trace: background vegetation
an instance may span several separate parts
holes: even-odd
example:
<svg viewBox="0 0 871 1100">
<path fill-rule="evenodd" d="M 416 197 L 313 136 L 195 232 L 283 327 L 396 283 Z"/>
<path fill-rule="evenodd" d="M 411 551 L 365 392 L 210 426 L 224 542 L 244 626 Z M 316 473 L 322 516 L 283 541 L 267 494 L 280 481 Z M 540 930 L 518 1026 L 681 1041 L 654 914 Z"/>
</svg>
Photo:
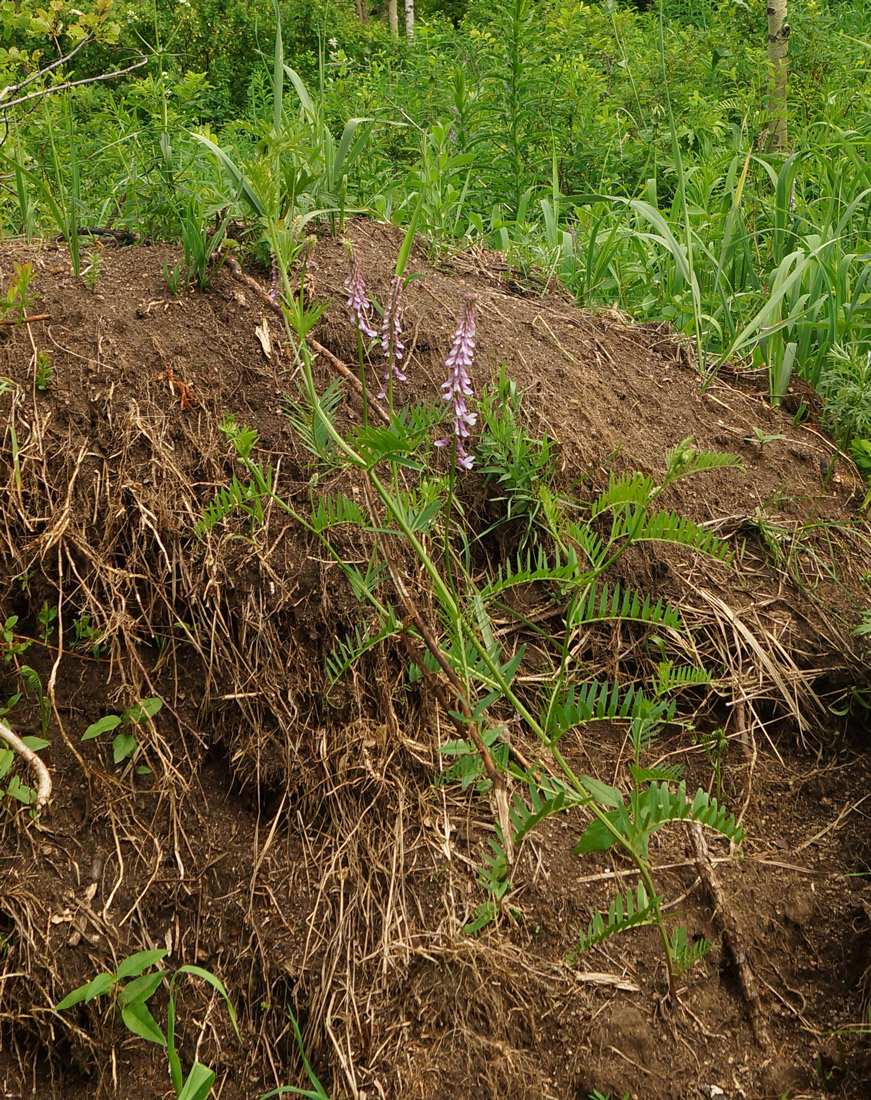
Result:
<svg viewBox="0 0 871 1100">
<path fill-rule="evenodd" d="M 279 5 L 284 51 L 298 94 L 285 97 L 280 126 L 274 119 L 272 73 L 275 15 L 272 0 L 157 0 L 151 5 L 100 0 L 83 11 L 54 0 L 47 10 L 28 3 L 4 12 L 0 26 L 0 103 L 147 60 L 135 73 L 7 106 L 4 119 L 0 232 L 31 236 L 97 225 L 169 241 L 197 235 L 207 222 L 264 212 L 240 188 L 240 173 L 251 179 L 298 238 L 311 215 L 364 210 L 405 224 L 420 204 L 418 228 L 441 248 L 474 238 L 506 251 L 519 271 L 532 263 L 565 280 L 583 306 L 615 306 L 641 320 L 666 319 L 694 340 L 703 373 L 738 355 L 768 372 L 772 399 L 779 400 L 796 370 L 828 397 L 834 429 L 846 446 L 869 435 L 865 387 L 843 384 L 865 371 L 868 340 L 869 203 L 868 11 L 860 4 L 799 0 L 790 8 L 790 153 L 766 154 L 766 10 L 762 1 L 664 0 L 650 11 L 612 1 L 590 5 L 577 0 L 430 0 L 420 5 L 414 40 L 390 38 L 383 13 L 371 7 L 365 25 L 347 0 L 297 0 Z M 72 49 L 75 56 L 38 82 L 37 70 Z"/>
</svg>

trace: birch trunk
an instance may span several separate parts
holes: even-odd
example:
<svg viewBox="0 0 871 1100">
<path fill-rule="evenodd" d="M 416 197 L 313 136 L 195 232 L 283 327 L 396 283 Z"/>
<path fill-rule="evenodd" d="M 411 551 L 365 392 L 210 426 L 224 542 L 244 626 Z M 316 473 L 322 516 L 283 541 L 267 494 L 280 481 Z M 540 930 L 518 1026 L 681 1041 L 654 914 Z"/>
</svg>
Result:
<svg viewBox="0 0 871 1100">
<path fill-rule="evenodd" d="M 398 13 L 397 0 L 388 0 L 388 20 L 391 37 L 398 38 Z"/>
<path fill-rule="evenodd" d="M 786 152 L 788 143 L 787 110 L 787 99 L 788 43 L 790 28 L 787 22 L 787 0 L 768 0 L 767 14 L 768 18 L 769 101 L 768 106 L 767 145 L 770 152 Z"/>
<path fill-rule="evenodd" d="M 366 24 L 368 21 L 368 0 L 356 0 L 357 13 L 360 24 Z"/>
<path fill-rule="evenodd" d="M 409 42 L 413 41 L 414 35 L 414 21 L 415 17 L 414 0 L 404 0 L 405 16 L 405 25 L 406 35 Z"/>
</svg>

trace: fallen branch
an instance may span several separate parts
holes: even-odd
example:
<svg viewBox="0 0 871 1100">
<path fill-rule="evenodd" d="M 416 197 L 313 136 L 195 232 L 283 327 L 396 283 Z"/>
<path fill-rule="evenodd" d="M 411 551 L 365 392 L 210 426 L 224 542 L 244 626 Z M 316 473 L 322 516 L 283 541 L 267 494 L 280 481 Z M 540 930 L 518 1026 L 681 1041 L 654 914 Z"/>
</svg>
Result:
<svg viewBox="0 0 871 1100">
<path fill-rule="evenodd" d="M 694 851 L 696 867 L 714 903 L 714 915 L 720 925 L 737 970 L 740 984 L 746 1003 L 755 1040 L 764 1054 L 770 1054 L 774 1049 L 766 1018 L 762 1008 L 759 990 L 749 959 L 745 940 L 733 911 L 729 908 L 723 888 L 717 876 L 701 826 L 697 823 L 691 823 L 689 827 Z"/>
<path fill-rule="evenodd" d="M 28 324 L 40 321 L 51 320 L 51 315 L 47 313 L 32 315 L 19 319 L 21 320 L 5 318 L 0 321 L 0 325 L 11 326 L 17 326 L 21 324 Z"/>
<path fill-rule="evenodd" d="M 350 381 L 360 396 L 363 397 L 363 388 L 359 379 L 349 366 L 338 359 L 335 355 L 309 335 L 308 343 L 315 352 L 323 355 L 337 371 Z M 390 424 L 390 416 L 371 394 L 367 392 L 368 405 L 379 417 L 385 423 Z"/>
<path fill-rule="evenodd" d="M 79 236 L 105 237 L 113 240 L 119 244 L 134 244 L 140 241 L 140 235 L 126 229 L 115 229 L 110 227 L 90 226 L 80 226 L 77 231 Z M 59 242 L 68 240 L 68 234 L 61 233 L 56 235 L 53 239 Z"/>
<path fill-rule="evenodd" d="M 148 58 L 140 51 L 136 51 L 139 55 L 140 59 L 129 66 L 107 73 L 50 86 L 9 101 L 0 102 L 0 111 L 5 112 L 11 108 L 47 95 L 67 90 L 71 88 L 109 80 L 135 71 L 148 63 Z M 36 76 L 42 76 L 52 68 L 71 57 L 72 53 L 45 70 L 40 71 Z M 16 87 L 22 87 L 30 81 L 27 80 Z M 6 88 L 4 94 L 11 90 Z"/>
<path fill-rule="evenodd" d="M 49 772 L 45 764 L 4 722 L 0 721 L 0 739 L 23 758 L 38 778 L 38 782 L 35 806 L 38 813 L 48 802 L 52 792 L 52 784 Z"/>
</svg>

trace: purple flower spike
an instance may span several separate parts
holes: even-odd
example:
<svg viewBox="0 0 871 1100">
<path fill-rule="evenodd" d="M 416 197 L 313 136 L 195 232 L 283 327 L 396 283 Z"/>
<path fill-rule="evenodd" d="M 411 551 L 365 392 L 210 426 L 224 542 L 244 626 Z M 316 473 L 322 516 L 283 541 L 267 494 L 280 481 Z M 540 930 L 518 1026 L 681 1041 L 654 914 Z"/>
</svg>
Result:
<svg viewBox="0 0 871 1100">
<path fill-rule="evenodd" d="M 277 254 L 273 251 L 271 254 L 271 287 L 268 296 L 272 302 L 277 302 L 279 295 L 279 283 L 280 269 Z"/>
<path fill-rule="evenodd" d="M 381 338 L 383 351 L 388 360 L 384 375 L 384 384 L 377 396 L 378 401 L 384 399 L 387 395 L 391 376 L 398 381 L 406 381 L 406 376 L 400 368 L 399 364 L 403 356 L 404 345 L 401 339 L 402 319 L 402 284 L 398 276 L 394 276 L 391 283 L 384 315 Z"/>
<path fill-rule="evenodd" d="M 362 275 L 359 257 L 353 252 L 353 246 L 347 243 L 350 259 L 350 272 L 345 282 L 345 286 L 349 293 L 347 304 L 351 315 L 351 319 L 361 334 L 371 338 L 377 338 L 377 334 L 371 327 L 369 320 L 371 305 L 366 293 L 366 285 Z"/>
<path fill-rule="evenodd" d="M 464 441 L 469 438 L 469 429 L 477 423 L 477 414 L 469 411 L 465 400 L 474 394 L 468 372 L 473 360 L 475 344 L 475 309 L 477 298 L 470 294 L 465 299 L 451 351 L 446 362 L 450 372 L 448 379 L 442 386 L 444 399 L 452 402 L 454 421 L 453 433 L 456 444 L 457 464 L 468 470 L 473 468 L 474 457 L 466 452 Z M 450 436 L 434 442 L 437 447 L 447 446 L 451 441 Z"/>
</svg>

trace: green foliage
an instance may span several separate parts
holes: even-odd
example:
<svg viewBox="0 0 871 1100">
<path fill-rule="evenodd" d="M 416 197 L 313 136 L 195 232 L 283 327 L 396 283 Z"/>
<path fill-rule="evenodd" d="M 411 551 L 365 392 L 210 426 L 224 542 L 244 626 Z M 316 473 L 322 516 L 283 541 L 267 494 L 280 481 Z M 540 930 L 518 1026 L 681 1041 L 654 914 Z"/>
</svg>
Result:
<svg viewBox="0 0 871 1100">
<path fill-rule="evenodd" d="M 668 822 L 691 821 L 703 825 L 739 846 L 744 836 L 743 827 L 703 790 L 698 790 L 692 802 L 687 800 L 685 784 L 681 783 L 675 792 L 665 783 L 652 782 L 646 790 L 635 788 L 630 792 L 628 807 L 620 790 L 602 784 L 591 777 L 583 777 L 582 782 L 596 801 L 606 807 L 613 807 L 602 817 L 595 818 L 587 827 L 574 850 L 576 854 L 607 850 L 623 839 L 627 847 L 646 855 L 650 837 Z"/>
<path fill-rule="evenodd" d="M 122 1022 L 131 1034 L 165 1048 L 174 1092 L 177 1100 L 205 1100 L 211 1093 L 216 1073 L 198 1061 L 194 1062 L 186 1078 L 183 1073 L 176 1040 L 177 1007 L 176 984 L 179 978 L 186 975 L 201 979 L 218 992 L 224 1001 L 236 1036 L 241 1039 L 235 1012 L 226 989 L 216 976 L 209 971 L 191 964 L 182 965 L 173 972 L 166 969 L 153 970 L 168 953 L 164 950 L 150 950 L 136 953 L 123 960 L 115 971 L 100 973 L 90 981 L 72 991 L 55 1006 L 55 1011 L 63 1011 L 81 1004 L 87 1005 L 101 996 L 110 995 Z M 167 1021 L 165 1034 L 154 1018 L 148 1003 L 164 981 L 168 981 Z"/>
<path fill-rule="evenodd" d="M 160 698 L 153 697 L 139 700 L 121 714 L 109 714 L 89 725 L 82 736 L 82 740 L 94 739 L 104 733 L 120 729 L 113 740 L 113 759 L 115 764 L 120 763 L 135 753 L 138 746 L 135 734 L 135 728 L 153 719 L 163 706 L 163 702 Z"/>
<path fill-rule="evenodd" d="M 867 441 L 871 436 L 871 352 L 855 345 L 848 347 L 837 344 L 830 349 L 828 368 L 822 376 L 820 389 L 825 399 L 825 414 L 828 426 L 832 429 L 844 447 L 850 447 L 855 439 Z M 859 446 L 857 462 L 861 463 L 866 454 L 863 448 Z"/>
<path fill-rule="evenodd" d="M 69 647 L 74 651 L 89 650 L 95 660 L 101 660 L 109 646 L 103 641 L 104 633 L 93 624 L 89 614 L 86 613 L 73 620 L 74 639 Z"/>
<path fill-rule="evenodd" d="M 32 643 L 29 639 L 20 638 L 16 636 L 15 631 L 19 618 L 16 614 L 7 617 L 5 621 L 0 628 L 0 651 L 2 651 L 4 663 L 8 663 L 25 652 Z"/>
<path fill-rule="evenodd" d="M 554 462 L 552 442 L 547 439 L 539 440 L 532 439 L 519 419 L 519 396 L 516 383 L 508 378 L 503 363 L 497 383 L 483 389 L 480 404 L 480 417 L 484 432 L 478 448 L 480 471 L 499 494 L 493 501 L 505 504 L 505 521 L 518 520 L 523 522 L 525 530 L 520 542 L 523 547 L 530 538 L 541 507 L 540 485 L 548 486 L 552 479 Z"/>
<path fill-rule="evenodd" d="M 30 308 L 38 298 L 38 292 L 30 286 L 35 274 L 32 263 L 19 264 L 13 261 L 13 275 L 5 295 L 0 301 L 0 319 L 5 318 L 10 312 L 14 312 L 17 325 L 21 325 Z"/>
<path fill-rule="evenodd" d="M 585 934 L 581 935 L 578 945 L 569 956 L 569 961 L 585 950 L 602 942 L 612 936 L 634 928 L 655 924 L 657 920 L 657 907 L 664 900 L 662 897 L 650 898 L 643 883 L 639 883 L 635 892 L 630 886 L 624 895 L 618 894 L 611 903 L 607 914 L 595 913 Z"/>
</svg>

